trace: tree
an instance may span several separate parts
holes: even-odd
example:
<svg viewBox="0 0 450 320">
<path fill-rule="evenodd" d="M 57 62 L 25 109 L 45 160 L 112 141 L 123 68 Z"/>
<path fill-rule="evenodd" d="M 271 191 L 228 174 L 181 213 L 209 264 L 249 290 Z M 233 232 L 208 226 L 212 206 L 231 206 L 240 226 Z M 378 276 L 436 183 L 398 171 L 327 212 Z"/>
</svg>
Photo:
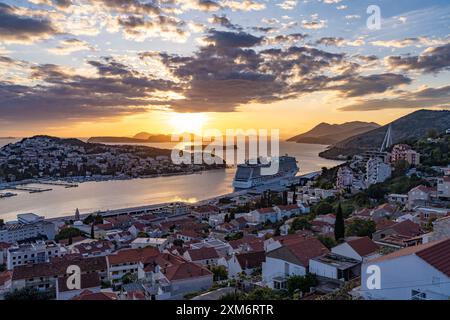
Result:
<svg viewBox="0 0 450 320">
<path fill-rule="evenodd" d="M 4 225 L 4 220 L 2 219 L 0 219 L 0 227 L 3 227 Z"/>
<path fill-rule="evenodd" d="M 329 237 L 320 235 L 319 234 L 318 239 L 323 245 L 329 249 L 333 248 L 334 247 L 338 244 L 337 243 L 332 237 Z"/>
<path fill-rule="evenodd" d="M 435 128 L 432 128 L 428 129 L 427 133 L 427 137 L 434 139 L 438 137 L 439 135 L 439 133 L 437 129 Z"/>
<path fill-rule="evenodd" d="M 93 222 L 91 226 L 91 231 L 90 233 L 91 239 L 95 239 L 95 223 Z"/>
<path fill-rule="evenodd" d="M 258 288 L 249 293 L 247 297 L 248 300 L 252 300 L 256 301 L 263 300 L 281 300 L 281 297 L 279 293 L 274 290 L 273 290 L 269 288 L 266 287 L 262 288 Z"/>
<path fill-rule="evenodd" d="M 333 207 L 329 202 L 323 201 L 322 201 L 315 207 L 314 212 L 317 215 L 324 215 L 333 212 Z"/>
<path fill-rule="evenodd" d="M 298 290 L 304 293 L 305 293 L 309 292 L 311 287 L 313 287 L 317 286 L 318 282 L 318 281 L 315 275 L 308 273 L 307 275 L 303 276 L 292 276 L 287 279 L 287 287 L 288 291 L 291 295 L 296 291 Z"/>
<path fill-rule="evenodd" d="M 79 229 L 71 227 L 69 227 L 61 230 L 55 237 L 56 240 L 59 241 L 64 239 L 68 239 L 71 237 L 77 237 L 82 235 L 82 233 Z"/>
<path fill-rule="evenodd" d="M 300 230 L 307 230 L 311 229 L 311 223 L 307 217 L 298 217 L 294 219 L 291 225 L 291 230 L 295 232 L 295 231 Z"/>
<path fill-rule="evenodd" d="M 184 243 L 185 242 L 181 239 L 177 239 L 173 240 L 173 245 L 175 246 L 182 247 Z"/>
<path fill-rule="evenodd" d="M 210 269 L 211 272 L 213 272 L 213 277 L 214 281 L 218 281 L 225 280 L 228 278 L 228 273 L 225 267 L 223 266 L 211 266 Z"/>
<path fill-rule="evenodd" d="M 142 232 L 142 231 L 138 233 L 137 236 L 139 238 L 149 238 L 149 236 L 146 232 Z"/>
<path fill-rule="evenodd" d="M 36 289 L 28 287 L 26 287 L 22 289 L 15 290 L 6 294 L 5 296 L 5 300 L 14 301 L 25 301 L 46 300 L 50 300 L 54 298 L 53 294 L 49 292 L 41 292 Z"/>
<path fill-rule="evenodd" d="M 371 220 L 367 221 L 362 219 L 355 219 L 347 226 L 346 231 L 346 235 L 349 236 L 355 236 L 362 237 L 366 236 L 371 237 L 374 232 L 376 232 L 376 226 L 375 222 Z"/>
<path fill-rule="evenodd" d="M 343 214 L 341 205 L 339 202 L 339 204 L 336 211 L 336 218 L 334 231 L 335 235 L 335 240 L 338 241 L 342 240 L 345 236 L 345 226 Z"/>
<path fill-rule="evenodd" d="M 394 168 L 393 177 L 400 177 L 405 176 L 410 167 L 410 164 L 405 160 L 399 160 L 394 163 Z"/>
</svg>

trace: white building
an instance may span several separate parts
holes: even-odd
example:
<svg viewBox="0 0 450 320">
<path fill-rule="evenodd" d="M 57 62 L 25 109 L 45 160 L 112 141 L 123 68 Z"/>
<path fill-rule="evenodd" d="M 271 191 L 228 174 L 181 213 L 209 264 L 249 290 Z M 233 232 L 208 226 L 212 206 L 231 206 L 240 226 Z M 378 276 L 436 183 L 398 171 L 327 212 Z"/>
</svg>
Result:
<svg viewBox="0 0 450 320">
<path fill-rule="evenodd" d="M 339 189 L 344 189 L 350 187 L 352 187 L 353 183 L 354 177 L 352 170 L 348 167 L 344 166 L 344 167 L 339 168 L 337 175 L 336 187 Z"/>
<path fill-rule="evenodd" d="M 441 198 L 450 198 L 450 178 L 449 176 L 445 176 L 443 177 L 438 179 L 437 184 L 437 196 Z"/>
<path fill-rule="evenodd" d="M 379 246 L 372 241 L 369 237 L 357 237 L 349 240 L 339 245 L 332 248 L 331 252 L 335 254 L 354 259 L 358 261 L 363 261 L 381 256 L 378 253 Z"/>
<path fill-rule="evenodd" d="M 389 194 L 388 197 L 388 202 L 391 203 L 395 204 L 406 205 L 408 202 L 408 195 L 404 194 Z"/>
<path fill-rule="evenodd" d="M 387 164 L 380 158 L 376 157 L 377 158 L 372 158 L 367 161 L 366 168 L 366 180 L 367 186 L 374 184 L 381 183 L 385 181 L 390 178 L 392 174 L 392 170 L 391 166 Z"/>
<path fill-rule="evenodd" d="M 9 271 L 16 267 L 21 265 L 41 263 L 48 262 L 50 258 L 57 257 L 61 257 L 67 253 L 67 249 L 52 241 L 50 242 L 39 241 L 31 244 L 16 245 L 11 247 L 7 250 L 7 267 Z"/>
<path fill-rule="evenodd" d="M 2 227 L 0 227 L 0 242 L 5 242 L 12 243 L 21 241 L 42 236 L 44 236 L 49 240 L 53 240 L 56 234 L 55 226 L 53 223 L 40 219 L 32 220 L 26 219 L 22 215 L 18 215 L 18 222 L 7 223 Z"/>
<path fill-rule="evenodd" d="M 262 265 L 262 274 L 263 282 L 269 287 L 273 289 L 286 289 L 287 279 L 291 276 L 297 275 L 302 276 L 308 272 L 309 264 L 310 259 L 322 256 L 330 251 L 316 238 L 309 238 L 292 243 L 291 242 L 267 253 L 265 262 Z"/>
<path fill-rule="evenodd" d="M 378 300 L 450 300 L 450 238 L 442 241 L 434 242 L 402 249 L 376 259 L 365 262 L 362 267 L 361 288 L 358 293 L 365 299 Z M 380 272 L 374 274 L 369 267 L 374 268 Z"/>
<path fill-rule="evenodd" d="M 136 238 L 136 239 L 132 241 L 131 246 L 133 249 L 149 247 L 153 247 L 158 249 L 161 252 L 168 247 L 169 242 L 167 238 Z"/>
</svg>

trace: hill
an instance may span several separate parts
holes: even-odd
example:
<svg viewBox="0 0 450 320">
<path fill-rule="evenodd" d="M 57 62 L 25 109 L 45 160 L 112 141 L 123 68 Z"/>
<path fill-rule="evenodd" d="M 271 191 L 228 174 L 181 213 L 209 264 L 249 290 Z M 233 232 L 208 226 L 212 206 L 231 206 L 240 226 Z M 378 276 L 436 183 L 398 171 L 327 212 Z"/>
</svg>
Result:
<svg viewBox="0 0 450 320">
<path fill-rule="evenodd" d="M 372 122 L 371 123 L 356 121 L 352 122 L 348 122 L 343 124 L 334 124 L 322 123 L 318 125 L 311 130 L 305 133 L 298 135 L 287 140 L 287 141 L 292 142 L 303 143 L 316 144 L 331 145 L 346 139 L 372 130 L 381 127 L 377 124 Z"/>
<path fill-rule="evenodd" d="M 398 143 L 410 139 L 417 139 L 426 135 L 430 129 L 435 129 L 438 133 L 442 133 L 450 127 L 450 111 L 444 110 L 440 111 L 426 110 L 419 110 L 396 120 L 391 123 L 379 128 L 370 131 L 344 140 L 335 144 L 327 150 L 320 154 L 321 157 L 332 159 L 337 159 L 354 155 L 363 152 L 368 149 L 375 148 L 379 149 L 390 124 L 392 129 L 392 138 L 394 143 Z"/>
</svg>

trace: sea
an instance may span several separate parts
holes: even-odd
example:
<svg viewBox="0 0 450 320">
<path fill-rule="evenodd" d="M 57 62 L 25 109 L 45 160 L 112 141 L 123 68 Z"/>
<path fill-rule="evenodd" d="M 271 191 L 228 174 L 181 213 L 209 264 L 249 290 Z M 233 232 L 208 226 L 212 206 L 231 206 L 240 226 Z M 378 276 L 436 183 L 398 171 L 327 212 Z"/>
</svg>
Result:
<svg viewBox="0 0 450 320">
<path fill-rule="evenodd" d="M 51 218 L 74 215 L 74 211 L 78 208 L 82 214 L 94 212 L 180 201 L 192 203 L 234 192 L 232 184 L 236 168 L 227 168 L 229 169 L 206 171 L 198 174 L 124 180 L 97 181 L 80 183 L 77 188 L 66 188 L 62 186 L 44 186 L 53 190 L 40 193 L 30 193 L 23 191 L 13 191 L 17 196 L 6 198 L 0 198 L 0 219 L 7 221 L 15 220 L 18 213 L 33 213 Z M 280 154 L 286 154 L 296 157 L 300 168 L 299 175 L 319 171 L 324 167 L 329 168 L 340 164 L 341 162 L 321 158 L 317 155 L 326 149 L 325 145 L 302 144 L 282 141 L 280 145 Z M 148 143 L 151 147 L 171 149 L 175 143 Z M 18 141 L 17 139 L 0 139 L 0 148 L 4 145 Z M 30 187 L 44 187 L 41 185 L 35 185 L 31 184 Z"/>
</svg>

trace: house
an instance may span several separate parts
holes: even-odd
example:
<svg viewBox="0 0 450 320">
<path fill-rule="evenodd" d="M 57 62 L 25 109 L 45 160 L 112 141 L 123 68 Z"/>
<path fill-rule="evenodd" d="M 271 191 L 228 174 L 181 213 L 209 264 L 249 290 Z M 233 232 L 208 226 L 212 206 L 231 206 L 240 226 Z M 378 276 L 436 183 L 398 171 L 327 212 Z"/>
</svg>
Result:
<svg viewBox="0 0 450 320">
<path fill-rule="evenodd" d="M 267 253 L 265 262 L 262 265 L 262 275 L 264 283 L 270 288 L 279 290 L 286 289 L 287 283 L 287 279 L 291 276 L 298 275 L 303 276 L 308 272 L 310 259 L 312 259 L 323 255 L 330 252 L 316 237 L 303 240 L 285 244 L 278 248 Z"/>
<path fill-rule="evenodd" d="M 393 163 L 402 160 L 406 161 L 411 165 L 412 165 L 416 166 L 420 164 L 420 154 L 413 150 L 412 149 L 409 145 L 403 144 L 398 144 L 393 147 L 393 148 L 391 152 L 391 162 Z"/>
<path fill-rule="evenodd" d="M 406 205 L 408 202 L 408 195 L 404 194 L 395 194 L 393 193 L 388 195 L 388 202 L 392 204 Z"/>
<path fill-rule="evenodd" d="M 360 276 L 361 266 L 361 261 L 356 260 L 348 257 L 332 253 L 328 253 L 324 255 L 310 259 L 309 264 L 309 272 L 319 277 L 345 282 L 356 278 Z"/>
<path fill-rule="evenodd" d="M 257 209 L 251 212 L 250 213 L 250 214 L 252 218 L 251 222 L 260 223 L 264 223 L 268 222 L 275 223 L 279 220 L 278 212 L 276 211 L 274 207 L 270 207 L 266 208 L 263 208 Z"/>
<path fill-rule="evenodd" d="M 99 275 L 96 273 L 85 274 L 81 275 L 80 280 L 80 289 L 72 289 L 68 288 L 67 284 L 69 279 L 67 276 L 65 277 L 58 278 L 58 281 L 56 283 L 56 300 L 70 300 L 77 296 L 79 296 L 83 291 L 88 290 L 93 293 L 101 292 L 101 283 Z"/>
<path fill-rule="evenodd" d="M 232 220 L 230 223 L 236 227 L 239 229 L 237 230 L 241 230 L 247 227 L 248 221 L 243 217 L 237 217 L 237 218 Z"/>
<path fill-rule="evenodd" d="M 401 249 L 390 254 L 371 260 L 364 262 L 362 267 L 361 288 L 358 292 L 363 298 L 373 300 L 450 300 L 450 239 L 444 240 Z M 379 281 L 379 286 L 373 287 L 373 268 L 378 269 L 380 276 L 377 280 Z"/>
<path fill-rule="evenodd" d="M 190 249 L 186 251 L 183 255 L 184 258 L 188 261 L 196 263 L 204 266 L 213 265 L 217 265 L 218 260 L 220 257 L 215 249 L 211 247 L 201 247 L 203 248 L 195 249 Z"/>
<path fill-rule="evenodd" d="M 116 293 L 104 291 L 100 292 L 92 292 L 89 290 L 83 290 L 79 295 L 72 298 L 71 300 L 84 301 L 113 301 L 118 300 L 118 297 Z"/>
<path fill-rule="evenodd" d="M 354 259 L 358 261 L 363 261 L 374 258 L 379 256 L 378 252 L 379 246 L 368 237 L 354 237 L 356 238 L 349 239 L 345 242 L 336 246 L 331 249 L 331 252 L 338 255 Z"/>
<path fill-rule="evenodd" d="M 404 221 L 400 222 L 389 225 L 377 231 L 372 235 L 373 241 L 380 245 L 393 247 L 395 248 L 399 248 L 407 246 L 414 245 L 421 242 L 421 238 L 416 238 L 423 233 L 421 227 L 417 224 L 409 220 Z"/>
<path fill-rule="evenodd" d="M 396 212 L 397 211 L 397 207 L 393 204 L 385 203 L 371 210 L 370 215 L 372 219 L 376 221 L 381 219 L 388 218 L 392 217 Z"/>
<path fill-rule="evenodd" d="M 193 208 L 190 213 L 195 216 L 198 220 L 208 220 L 211 216 L 216 215 L 220 213 L 220 208 L 217 207 L 212 205 L 204 205 Z"/>
<path fill-rule="evenodd" d="M 181 230 L 176 233 L 176 238 L 185 242 L 191 242 L 189 241 L 199 240 L 203 239 L 204 235 L 194 230 Z"/>
<path fill-rule="evenodd" d="M 437 181 L 437 196 L 440 198 L 450 199 L 450 176 L 446 176 L 439 178 Z"/>
<path fill-rule="evenodd" d="M 391 166 L 385 163 L 380 157 L 375 157 L 368 160 L 366 166 L 366 182 L 367 186 L 374 184 L 381 183 L 385 181 L 390 178 L 392 174 L 392 170 Z"/>
<path fill-rule="evenodd" d="M 170 241 L 166 238 L 137 238 L 131 242 L 131 248 L 135 249 L 139 248 L 152 247 L 156 248 L 161 252 L 165 250 L 168 246 Z"/>
<path fill-rule="evenodd" d="M 234 278 L 238 278 L 239 274 L 244 273 L 247 275 L 251 275 L 256 270 L 261 268 L 266 256 L 265 251 L 255 251 L 253 252 L 247 252 L 233 255 L 226 261 L 226 265 L 228 272 L 229 277 Z"/>
<path fill-rule="evenodd" d="M 108 279 L 114 284 L 120 284 L 124 276 L 128 274 L 137 276 L 140 264 L 145 263 L 146 261 L 159 255 L 159 250 L 150 246 L 145 248 L 133 249 L 124 249 L 107 256 L 106 258 Z"/>
<path fill-rule="evenodd" d="M 205 247 L 209 248 L 213 248 L 218 254 L 220 257 L 224 257 L 230 255 L 233 251 L 233 249 L 229 243 L 213 238 L 207 238 L 209 239 L 204 239 L 203 241 L 190 244 L 190 248 L 193 249 L 199 249 Z"/>
<path fill-rule="evenodd" d="M 12 246 L 12 244 L 4 242 L 0 242 L 0 265 L 6 264 L 7 258 L 7 253 L 8 249 Z"/>
<path fill-rule="evenodd" d="M 40 263 L 47 262 L 53 257 L 60 257 L 68 253 L 67 252 L 66 248 L 58 244 L 53 241 L 38 241 L 34 243 L 15 245 L 7 249 L 7 267 L 9 271 L 16 267 L 22 265 Z"/>
<path fill-rule="evenodd" d="M 105 257 L 83 258 L 79 255 L 64 255 L 66 256 L 51 259 L 51 262 L 41 263 L 31 265 L 31 264 L 19 266 L 13 269 L 12 280 L 12 289 L 34 288 L 41 291 L 54 290 L 56 286 L 56 279 L 67 276 L 67 268 L 73 264 L 81 268 L 81 274 L 97 273 L 102 281 L 106 279 L 107 266 Z"/>
<path fill-rule="evenodd" d="M 82 242 L 83 243 L 76 244 L 71 247 L 71 253 L 75 253 L 79 254 L 83 257 L 88 257 L 105 256 L 112 253 L 116 249 L 113 243 L 108 241 L 96 240 L 89 239 Z"/>
<path fill-rule="evenodd" d="M 291 204 L 287 205 L 279 205 L 274 207 L 275 209 L 278 213 L 278 220 L 281 220 L 285 218 L 290 218 L 304 213 L 308 213 L 306 209 L 303 205 L 295 204 Z"/>
<path fill-rule="evenodd" d="M 239 231 L 239 228 L 235 225 L 231 223 L 227 222 L 225 222 L 215 227 L 215 230 L 223 232 L 226 234 L 234 233 L 235 232 Z"/>
<path fill-rule="evenodd" d="M 338 168 L 337 176 L 336 187 L 338 189 L 346 189 L 352 187 L 354 178 L 353 172 L 349 167 L 345 166 Z"/>
<path fill-rule="evenodd" d="M 255 235 L 244 235 L 244 237 L 240 239 L 236 240 L 229 241 L 229 245 L 232 247 L 232 251 L 235 253 L 241 253 L 259 251 L 263 251 L 264 249 L 264 239 L 260 238 Z"/>
<path fill-rule="evenodd" d="M 421 185 L 420 185 L 408 191 L 408 209 L 412 209 L 417 206 L 425 206 L 429 204 L 431 200 L 432 196 L 436 195 L 436 190 L 433 188 L 428 187 Z"/>
<path fill-rule="evenodd" d="M 434 221 L 433 224 L 433 231 L 431 235 L 430 236 L 430 240 L 433 241 L 442 240 L 448 238 L 450 238 L 450 216 L 440 218 Z"/>
</svg>

